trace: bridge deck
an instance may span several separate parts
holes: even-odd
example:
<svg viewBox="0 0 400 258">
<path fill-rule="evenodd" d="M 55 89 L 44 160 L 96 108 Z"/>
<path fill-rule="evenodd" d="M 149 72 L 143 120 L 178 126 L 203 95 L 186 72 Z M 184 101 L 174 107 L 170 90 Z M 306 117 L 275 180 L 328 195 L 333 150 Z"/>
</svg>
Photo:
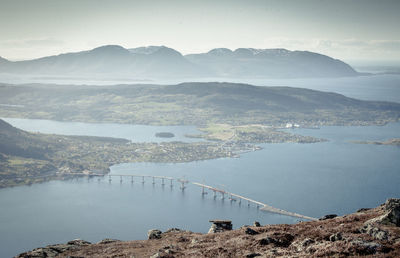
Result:
<svg viewBox="0 0 400 258">
<path fill-rule="evenodd" d="M 315 218 L 311 217 L 292 212 L 286 211 L 266 204 L 246 197 L 236 194 L 214 187 L 200 183 L 192 182 L 193 185 L 199 186 L 213 191 L 218 192 L 224 195 L 226 194 L 232 196 L 230 197 L 235 197 L 255 204 L 261 206 L 261 210 L 265 211 L 284 215 L 294 217 L 310 220 L 318 220 Z M 189 182 L 188 180 L 176 179 L 172 177 L 162 176 L 147 175 L 133 174 L 107 174 L 109 176 L 118 177 L 138 177 L 155 178 L 171 180 L 175 180 L 183 184 Z M 108 176 L 107 175 L 103 174 L 94 174 L 76 173 L 75 173 L 69 175 L 73 175 L 96 176 Z"/>
<path fill-rule="evenodd" d="M 315 218 L 287 211 L 277 208 L 271 206 L 255 200 L 236 194 L 228 192 L 224 190 L 203 184 L 195 182 L 192 182 L 192 184 L 209 189 L 213 191 L 219 192 L 221 193 L 230 195 L 243 200 L 253 203 L 257 205 L 262 206 L 261 210 L 284 215 L 294 217 L 296 217 L 309 220 L 318 220 Z"/>
</svg>

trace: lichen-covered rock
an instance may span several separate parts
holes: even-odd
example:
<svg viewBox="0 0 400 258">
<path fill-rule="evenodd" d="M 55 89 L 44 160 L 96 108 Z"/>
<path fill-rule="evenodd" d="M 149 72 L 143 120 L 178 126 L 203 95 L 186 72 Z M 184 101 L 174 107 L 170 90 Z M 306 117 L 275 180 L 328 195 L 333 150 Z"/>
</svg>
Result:
<svg viewBox="0 0 400 258">
<path fill-rule="evenodd" d="M 87 245 L 91 244 L 90 242 L 80 239 L 76 239 L 72 240 L 68 242 L 67 243 L 67 244 L 72 245 Z"/>
<path fill-rule="evenodd" d="M 385 212 L 384 214 L 376 218 L 370 220 L 366 222 L 366 224 L 381 223 L 379 224 L 390 225 L 394 225 L 399 227 L 400 225 L 400 199 L 391 198 L 393 199 L 388 199 L 382 206 Z"/>
<path fill-rule="evenodd" d="M 339 231 L 338 233 L 332 234 L 329 238 L 330 241 L 333 242 L 337 241 L 342 240 L 342 235 Z"/>
<path fill-rule="evenodd" d="M 384 215 L 383 221 L 381 222 L 386 223 L 392 223 L 396 225 L 396 226 L 400 226 L 400 199 L 396 199 L 392 198 L 387 200 L 384 205 L 385 209 L 388 213 Z"/>
<path fill-rule="evenodd" d="M 378 240 L 387 240 L 388 238 L 388 232 L 377 227 L 374 227 L 374 226 L 370 224 L 365 224 L 360 230 L 361 233 L 366 233 Z"/>
<path fill-rule="evenodd" d="M 160 239 L 161 237 L 162 232 L 160 230 L 156 229 L 151 229 L 153 230 L 149 230 L 147 234 L 148 235 L 148 239 Z"/>
<path fill-rule="evenodd" d="M 227 220 L 211 220 L 209 221 L 213 223 L 211 226 L 208 232 L 209 233 L 216 233 L 223 232 L 228 230 L 232 230 L 232 225 L 231 221 Z"/>
<path fill-rule="evenodd" d="M 184 231 L 178 228 L 171 228 L 167 230 L 163 233 L 177 232 L 181 232 Z"/>
<path fill-rule="evenodd" d="M 259 222 L 258 221 L 254 221 L 253 226 L 258 227 L 260 227 L 261 226 Z"/>
<path fill-rule="evenodd" d="M 105 239 L 104 239 L 98 242 L 97 244 L 108 244 L 117 242 L 121 242 L 121 240 L 107 238 Z"/>
</svg>

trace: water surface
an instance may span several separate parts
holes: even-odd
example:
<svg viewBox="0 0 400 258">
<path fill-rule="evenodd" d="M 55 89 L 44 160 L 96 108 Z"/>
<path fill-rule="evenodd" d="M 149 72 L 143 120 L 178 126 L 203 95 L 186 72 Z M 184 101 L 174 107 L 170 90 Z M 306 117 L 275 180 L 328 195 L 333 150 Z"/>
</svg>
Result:
<svg viewBox="0 0 400 258">
<path fill-rule="evenodd" d="M 186 178 L 192 181 L 203 182 L 287 210 L 314 217 L 319 217 L 329 213 L 346 214 L 363 207 L 374 207 L 391 197 L 400 197 L 400 148 L 395 146 L 351 144 L 348 140 L 385 140 L 396 137 L 400 139 L 400 122 L 383 126 L 353 127 L 324 127 L 319 130 L 305 129 L 294 129 L 294 132 L 330 139 L 328 142 L 309 144 L 288 143 L 284 144 L 263 144 L 263 150 L 245 154 L 238 158 L 228 158 L 177 164 L 133 163 L 115 165 L 111 169 L 111 173 L 118 174 L 123 173 L 161 175 Z M 28 186 L 0 189 L 0 249 L 0 257 L 8 257 L 35 247 L 64 242 L 76 238 L 80 238 L 95 242 L 107 237 L 125 240 L 146 238 L 146 231 L 153 228 L 165 230 L 171 227 L 176 227 L 199 232 L 206 232 L 210 226 L 209 219 L 233 219 L 234 228 L 258 220 L 263 224 L 272 223 L 295 223 L 297 219 L 280 215 L 263 212 L 253 206 L 247 207 L 245 202 L 240 205 L 227 199 L 222 201 L 219 195 L 214 201 L 212 193 L 202 197 L 200 188 L 191 184 L 183 193 L 176 184 L 172 189 L 167 185 L 162 187 L 159 181 L 153 186 L 148 179 L 143 186 L 140 178 L 132 184 L 129 179 L 121 182 L 115 177 L 110 184 L 107 177 L 100 180 L 83 178 L 65 181 L 54 181 Z M 111 125 L 105 124 L 97 124 L 98 130 L 104 132 L 104 136 L 125 137 L 125 125 L 112 124 L 115 130 L 104 130 Z M 64 131 L 72 130 L 77 123 L 63 123 Z M 90 125 L 84 124 L 80 133 L 89 134 Z M 42 124 L 48 126 L 48 120 Z"/>
</svg>

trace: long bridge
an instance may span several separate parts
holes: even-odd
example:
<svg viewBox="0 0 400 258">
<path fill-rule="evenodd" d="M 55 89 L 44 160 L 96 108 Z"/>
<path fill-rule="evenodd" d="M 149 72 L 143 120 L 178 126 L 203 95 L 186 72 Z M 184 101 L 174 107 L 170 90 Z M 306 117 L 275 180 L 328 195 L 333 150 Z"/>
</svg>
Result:
<svg viewBox="0 0 400 258">
<path fill-rule="evenodd" d="M 202 187 L 202 194 L 206 194 L 205 189 L 208 189 L 213 191 L 214 193 L 214 197 L 216 197 L 217 192 L 221 194 L 223 199 L 224 197 L 225 199 L 225 195 L 228 196 L 231 201 L 239 201 L 239 205 L 242 201 L 242 200 L 246 201 L 249 206 L 251 202 L 252 203 L 256 204 L 258 208 L 261 207 L 260 209 L 266 211 L 293 217 L 296 217 L 309 220 L 318 220 L 315 218 L 311 217 L 292 212 L 287 211 L 277 208 L 271 206 L 255 200 L 236 194 L 217 188 L 207 185 L 195 182 L 192 182 L 192 184 Z"/>
<path fill-rule="evenodd" d="M 191 184 L 198 186 L 202 188 L 202 195 L 207 194 L 206 189 L 213 191 L 214 195 L 214 198 L 216 198 L 218 192 L 223 200 L 227 196 L 231 202 L 236 201 L 240 204 L 244 201 L 247 201 L 247 205 L 250 206 L 250 202 L 254 204 L 261 210 L 273 213 L 310 220 L 318 220 L 315 218 L 311 217 L 288 211 L 280 209 L 258 201 L 233 193 L 227 191 L 223 189 L 218 188 L 204 184 L 196 182 L 191 182 Z M 120 179 L 121 184 L 124 178 L 130 178 L 132 183 L 134 182 L 134 178 L 141 178 L 141 182 L 144 184 L 146 178 L 151 179 L 153 186 L 156 182 L 154 181 L 157 179 L 161 179 L 161 185 L 164 186 L 166 181 L 168 181 L 171 188 L 173 187 L 173 180 L 181 184 L 180 189 L 183 191 L 186 187 L 189 181 L 185 179 L 165 176 L 148 175 L 138 174 L 107 174 L 109 175 L 90 173 L 65 173 L 63 174 L 72 175 L 87 176 L 92 177 L 94 176 L 99 177 L 103 177 L 107 176 L 110 183 L 113 177 L 121 178 Z"/>
</svg>

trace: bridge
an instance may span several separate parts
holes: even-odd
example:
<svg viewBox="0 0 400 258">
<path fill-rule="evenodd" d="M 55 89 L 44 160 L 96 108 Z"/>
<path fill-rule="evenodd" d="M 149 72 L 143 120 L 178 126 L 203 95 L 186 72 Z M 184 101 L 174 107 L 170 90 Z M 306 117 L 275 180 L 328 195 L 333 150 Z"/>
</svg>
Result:
<svg viewBox="0 0 400 258">
<path fill-rule="evenodd" d="M 310 220 L 318 220 L 315 218 L 311 217 L 292 212 L 287 211 L 277 208 L 271 206 L 255 200 L 236 194 L 217 188 L 207 185 L 195 182 L 192 182 L 192 184 L 202 187 L 202 194 L 206 194 L 205 189 L 207 189 L 212 190 L 214 194 L 214 198 L 216 197 L 217 193 L 217 192 L 221 194 L 223 199 L 225 198 L 225 195 L 229 196 L 230 201 L 235 201 L 239 200 L 239 204 L 241 204 L 242 200 L 247 201 L 248 206 L 252 203 L 256 204 L 258 209 L 259 207 L 260 209 L 265 211 L 279 214 L 294 217 Z"/>
<path fill-rule="evenodd" d="M 311 217 L 288 211 L 280 209 L 258 201 L 233 193 L 227 191 L 223 189 L 218 188 L 204 184 L 196 182 L 190 182 L 194 185 L 198 186 L 202 188 L 202 195 L 207 194 L 206 189 L 213 191 L 214 198 L 216 198 L 218 192 L 223 200 L 227 196 L 231 202 L 238 201 L 239 205 L 244 201 L 246 202 L 249 207 L 251 203 L 255 204 L 260 210 L 283 215 L 309 220 L 318 220 L 315 218 Z M 100 177 L 98 178 L 107 176 L 110 183 L 113 177 L 121 178 L 120 179 L 121 184 L 124 178 L 130 178 L 132 183 L 134 182 L 134 178 L 140 178 L 143 185 L 146 178 L 151 179 L 153 186 L 156 182 L 154 181 L 157 179 L 161 179 L 161 185 L 164 186 L 166 180 L 170 182 L 170 186 L 172 189 L 174 180 L 181 184 L 180 188 L 183 192 L 189 182 L 188 180 L 180 178 L 177 179 L 172 177 L 164 176 L 147 175 L 137 174 L 107 174 L 109 175 L 90 173 L 65 173 L 63 174 L 72 175 L 87 176 L 91 177 L 95 176 Z"/>
</svg>

